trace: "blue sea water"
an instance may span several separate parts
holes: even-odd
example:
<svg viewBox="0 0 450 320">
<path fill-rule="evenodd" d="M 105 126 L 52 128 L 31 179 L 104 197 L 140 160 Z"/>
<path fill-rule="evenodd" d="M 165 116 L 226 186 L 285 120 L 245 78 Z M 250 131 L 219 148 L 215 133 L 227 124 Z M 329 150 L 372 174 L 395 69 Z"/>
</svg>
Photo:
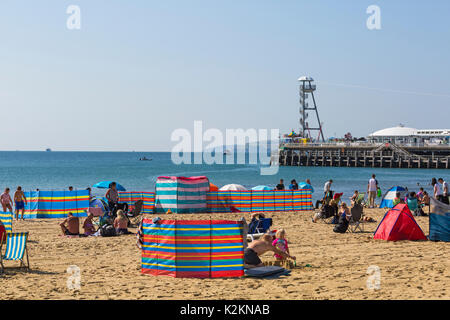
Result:
<svg viewBox="0 0 450 320">
<path fill-rule="evenodd" d="M 13 191 L 19 184 L 25 190 L 66 190 L 69 185 L 77 189 L 83 189 L 103 180 L 113 180 L 118 182 L 130 191 L 154 191 L 155 184 L 157 177 L 162 175 L 187 176 L 207 175 L 210 181 L 220 187 L 226 184 L 233 183 L 241 184 L 248 188 L 258 185 L 276 186 L 280 178 L 284 179 L 287 186 L 292 178 L 300 182 L 310 178 L 315 189 L 313 196 L 314 201 L 321 197 L 324 183 L 330 178 L 334 180 L 333 190 L 344 193 L 344 200 L 351 196 L 354 190 L 365 191 L 371 174 L 375 173 L 383 192 L 395 185 L 407 186 L 409 190 L 418 190 L 420 186 L 431 192 L 430 180 L 434 177 L 442 177 L 450 181 L 450 170 L 416 169 L 356 168 L 314 167 L 280 167 L 278 174 L 271 176 L 260 175 L 260 165 L 239 164 L 231 165 L 224 164 L 220 165 L 176 165 L 171 162 L 171 153 L 165 152 L 43 152 L 5 151 L 0 153 L 0 188 L 10 187 Z M 105 190 L 93 189 L 93 193 L 97 195 L 103 194 Z M 143 156 L 153 159 L 151 161 L 138 161 Z"/>
</svg>

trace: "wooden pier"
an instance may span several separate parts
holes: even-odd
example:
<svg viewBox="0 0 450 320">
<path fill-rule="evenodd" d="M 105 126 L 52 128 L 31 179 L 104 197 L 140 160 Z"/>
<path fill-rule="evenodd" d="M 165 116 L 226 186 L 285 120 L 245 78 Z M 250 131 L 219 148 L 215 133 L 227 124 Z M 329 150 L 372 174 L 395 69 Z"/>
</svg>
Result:
<svg viewBox="0 0 450 320">
<path fill-rule="evenodd" d="M 413 168 L 436 169 L 450 169 L 450 145 L 422 146 L 413 147 L 409 146 L 400 146 L 392 144 L 302 144 L 283 144 L 279 152 L 279 165 L 286 166 L 312 166 L 335 167 L 361 167 L 384 168 Z"/>
</svg>

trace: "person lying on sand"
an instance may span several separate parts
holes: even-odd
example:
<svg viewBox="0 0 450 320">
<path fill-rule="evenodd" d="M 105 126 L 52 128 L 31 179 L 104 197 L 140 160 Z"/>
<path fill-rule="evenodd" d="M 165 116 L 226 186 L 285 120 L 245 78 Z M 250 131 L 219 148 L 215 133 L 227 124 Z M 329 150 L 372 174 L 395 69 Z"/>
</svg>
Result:
<svg viewBox="0 0 450 320">
<path fill-rule="evenodd" d="M 285 258 L 289 258 L 295 260 L 296 260 L 296 257 L 290 255 L 280 250 L 272 245 L 272 237 L 268 234 L 264 234 L 261 239 L 252 241 L 244 251 L 244 266 L 247 268 L 252 268 L 265 266 L 262 262 L 259 257 L 265 253 L 271 251 Z"/>
<path fill-rule="evenodd" d="M 60 224 L 62 230 L 62 234 L 65 235 L 79 235 L 79 218 L 74 216 L 70 211 L 67 218 Z"/>
</svg>

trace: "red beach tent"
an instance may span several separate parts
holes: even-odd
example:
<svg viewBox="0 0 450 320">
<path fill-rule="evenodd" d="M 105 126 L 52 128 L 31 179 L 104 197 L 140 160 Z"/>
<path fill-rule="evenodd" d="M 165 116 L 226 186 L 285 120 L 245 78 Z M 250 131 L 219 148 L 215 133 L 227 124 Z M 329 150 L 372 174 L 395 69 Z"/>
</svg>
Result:
<svg viewBox="0 0 450 320">
<path fill-rule="evenodd" d="M 415 220 L 408 207 L 407 204 L 399 204 L 387 212 L 377 228 L 374 235 L 374 239 L 380 239 L 389 241 L 412 240 L 427 240 L 427 238 Z"/>
</svg>

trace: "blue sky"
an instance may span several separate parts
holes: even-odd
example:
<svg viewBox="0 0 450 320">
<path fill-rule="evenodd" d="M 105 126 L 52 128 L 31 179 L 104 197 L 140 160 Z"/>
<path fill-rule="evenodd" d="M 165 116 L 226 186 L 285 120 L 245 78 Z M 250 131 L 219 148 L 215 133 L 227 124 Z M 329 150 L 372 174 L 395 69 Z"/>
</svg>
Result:
<svg viewBox="0 0 450 320">
<path fill-rule="evenodd" d="M 0 105 L 2 112 L 0 150 L 41 150 L 48 147 L 58 150 L 134 150 L 159 151 L 170 150 L 174 143 L 170 141 L 171 132 L 178 128 L 193 129 L 193 120 L 203 120 L 205 128 L 279 129 L 286 132 L 298 126 L 298 100 L 297 77 L 310 74 L 316 81 L 318 88 L 316 96 L 326 136 L 342 135 L 349 131 L 355 136 L 364 136 L 375 130 L 399 124 L 420 128 L 448 128 L 450 99 L 450 1 L 436 0 L 429 3 L 421 1 L 323 1 L 263 1 L 259 0 L 225 1 L 190 0 L 140 1 L 15 1 L 0 2 Z M 370 31 L 366 27 L 366 8 L 373 3 L 381 8 L 381 30 Z M 81 30 L 66 29 L 67 7 L 73 4 L 81 8 Z"/>
</svg>

